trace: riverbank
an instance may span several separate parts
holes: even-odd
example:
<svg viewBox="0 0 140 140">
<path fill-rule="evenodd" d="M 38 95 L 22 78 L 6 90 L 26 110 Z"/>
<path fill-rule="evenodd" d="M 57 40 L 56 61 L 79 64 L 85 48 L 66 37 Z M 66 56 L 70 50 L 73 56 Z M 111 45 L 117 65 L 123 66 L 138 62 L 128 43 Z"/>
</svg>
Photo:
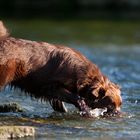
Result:
<svg viewBox="0 0 140 140">
<path fill-rule="evenodd" d="M 52 43 L 69 45 L 70 44 L 92 44 L 90 45 L 99 44 L 116 44 L 120 45 L 121 44 L 123 45 L 140 44 L 140 21 L 120 20 L 58 20 L 36 19 L 27 19 L 29 20 L 24 19 L 20 20 L 14 19 L 2 19 L 9 29 L 9 32 L 14 36 L 19 38 L 23 38 L 32 40 L 45 41 Z"/>
</svg>

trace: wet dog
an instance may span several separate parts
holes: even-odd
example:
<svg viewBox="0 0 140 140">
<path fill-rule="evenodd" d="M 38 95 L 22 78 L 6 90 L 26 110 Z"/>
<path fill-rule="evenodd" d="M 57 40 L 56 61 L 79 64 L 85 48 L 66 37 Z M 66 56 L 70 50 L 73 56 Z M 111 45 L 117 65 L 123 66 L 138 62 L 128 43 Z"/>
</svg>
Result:
<svg viewBox="0 0 140 140">
<path fill-rule="evenodd" d="M 83 55 L 79 52 L 73 49 L 66 47 L 54 45 L 44 42 L 39 42 L 20 39 L 14 38 L 9 35 L 5 27 L 1 21 L 0 24 L 0 89 L 7 85 L 19 88 L 35 98 L 39 98 L 50 101 L 50 103 L 54 110 L 62 112 L 66 112 L 67 110 L 65 107 L 64 102 L 66 102 L 74 105 L 81 111 L 86 111 L 87 115 L 90 107 L 92 109 L 99 108 L 105 108 L 106 106 L 108 112 L 119 112 L 122 101 L 119 87 L 108 79 L 105 75 L 103 75 L 97 66 L 91 62 Z"/>
</svg>

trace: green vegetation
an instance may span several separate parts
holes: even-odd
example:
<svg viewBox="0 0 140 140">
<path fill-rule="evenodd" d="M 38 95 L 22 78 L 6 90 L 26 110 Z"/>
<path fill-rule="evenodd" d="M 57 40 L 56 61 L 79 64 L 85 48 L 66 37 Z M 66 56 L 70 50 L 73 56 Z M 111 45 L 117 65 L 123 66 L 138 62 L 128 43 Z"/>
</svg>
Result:
<svg viewBox="0 0 140 140">
<path fill-rule="evenodd" d="M 46 41 L 52 43 L 64 44 L 65 43 L 79 43 L 85 44 L 83 43 L 90 44 L 101 44 L 107 43 L 118 44 L 139 44 L 140 42 L 140 21 L 119 21 L 93 20 L 61 20 L 63 21 L 55 20 L 44 20 L 35 19 L 31 20 L 4 20 L 7 25 L 11 34 L 16 37 L 42 41 Z"/>
</svg>

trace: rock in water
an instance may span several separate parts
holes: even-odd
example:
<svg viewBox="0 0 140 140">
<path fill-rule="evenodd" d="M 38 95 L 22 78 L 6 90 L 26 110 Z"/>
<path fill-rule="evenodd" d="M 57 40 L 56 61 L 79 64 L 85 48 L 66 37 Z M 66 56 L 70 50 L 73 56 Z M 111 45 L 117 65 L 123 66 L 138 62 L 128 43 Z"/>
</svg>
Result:
<svg viewBox="0 0 140 140">
<path fill-rule="evenodd" d="M 0 126 L 0 139 L 7 139 L 20 138 L 30 136 L 34 136 L 35 135 L 35 131 L 34 127 L 26 126 Z"/>
<path fill-rule="evenodd" d="M 4 104 L 0 105 L 0 113 L 13 112 L 23 112 L 23 109 L 16 103 L 11 103 L 7 104 Z"/>
</svg>

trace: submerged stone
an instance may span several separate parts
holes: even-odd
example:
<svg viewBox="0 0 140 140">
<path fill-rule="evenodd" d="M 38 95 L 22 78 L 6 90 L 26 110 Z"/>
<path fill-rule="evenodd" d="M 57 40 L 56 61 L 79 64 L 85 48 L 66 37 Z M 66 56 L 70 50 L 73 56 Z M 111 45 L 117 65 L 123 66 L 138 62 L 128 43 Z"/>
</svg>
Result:
<svg viewBox="0 0 140 140">
<path fill-rule="evenodd" d="M 11 103 L 7 104 L 4 104 L 0 105 L 0 113 L 11 112 L 23 112 L 23 109 L 16 103 Z"/>
</svg>

